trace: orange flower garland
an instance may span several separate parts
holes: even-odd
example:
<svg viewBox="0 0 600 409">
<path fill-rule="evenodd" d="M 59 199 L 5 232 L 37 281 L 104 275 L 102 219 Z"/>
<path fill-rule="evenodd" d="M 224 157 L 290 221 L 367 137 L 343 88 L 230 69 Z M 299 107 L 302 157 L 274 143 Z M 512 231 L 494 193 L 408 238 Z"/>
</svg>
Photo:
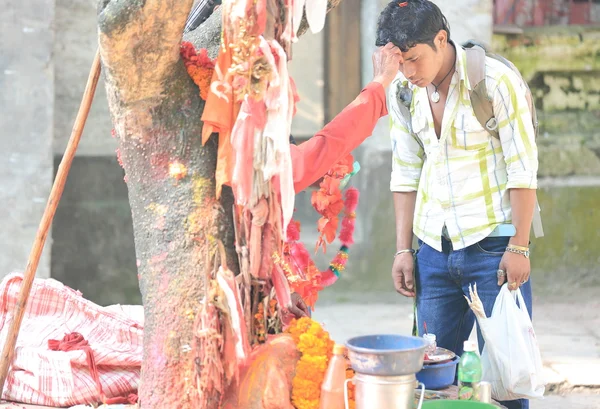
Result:
<svg viewBox="0 0 600 409">
<path fill-rule="evenodd" d="M 355 210 L 358 204 L 359 193 L 356 188 L 351 187 L 345 191 L 345 198 L 343 202 L 345 209 L 339 239 L 342 245 L 336 255 L 331 261 L 328 269 L 323 271 L 319 270 L 304 245 L 300 240 L 300 225 L 298 221 L 292 220 L 288 226 L 287 233 L 287 240 L 283 248 L 283 258 L 276 254 L 273 260 L 279 264 L 286 275 L 292 290 L 300 295 L 306 304 L 313 309 L 318 298 L 318 294 L 322 289 L 335 283 L 345 268 L 348 258 L 349 247 L 354 243 L 355 220 L 356 216 Z"/>
<path fill-rule="evenodd" d="M 291 322 L 287 332 L 291 334 L 302 356 L 297 365 L 296 369 L 296 373 L 292 382 L 292 403 L 296 409 L 318 409 L 322 384 L 332 352 L 334 343 L 330 338 L 328 332 L 323 329 L 321 325 L 309 318 L 305 317 Z"/>
<path fill-rule="evenodd" d="M 214 69 L 215 67 L 215 61 L 211 59 L 208 55 L 207 49 L 200 49 L 200 53 L 197 53 L 193 45 L 189 42 L 182 42 L 180 49 L 180 53 L 184 61 L 184 63 L 188 73 L 195 83 L 199 88 L 201 98 L 206 101 L 210 87 Z"/>
<path fill-rule="evenodd" d="M 324 251 L 326 250 L 326 243 L 330 243 L 335 239 L 339 221 L 338 217 L 344 207 L 340 185 L 344 178 L 353 171 L 354 159 L 352 155 L 348 155 L 329 170 L 320 184 L 320 189 L 312 194 L 311 201 L 312 205 L 322 216 L 318 222 L 318 229 L 320 236 L 316 245 L 316 249 L 322 246 Z"/>
</svg>

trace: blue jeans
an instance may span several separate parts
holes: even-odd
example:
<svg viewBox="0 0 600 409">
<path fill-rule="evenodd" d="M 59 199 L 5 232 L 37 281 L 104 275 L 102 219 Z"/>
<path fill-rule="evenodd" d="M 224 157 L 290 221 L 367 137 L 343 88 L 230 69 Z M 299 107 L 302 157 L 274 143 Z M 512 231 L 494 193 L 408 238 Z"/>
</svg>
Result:
<svg viewBox="0 0 600 409">
<path fill-rule="evenodd" d="M 416 284 L 417 322 L 419 334 L 424 334 L 424 323 L 426 323 L 428 332 L 435 334 L 438 346 L 448 349 L 461 356 L 463 352 L 463 342 L 468 339 L 476 320 L 463 295 L 469 295 L 468 284 L 477 283 L 477 290 L 487 316 L 491 315 L 494 303 L 500 289 L 497 283 L 497 270 L 509 239 L 508 237 L 488 237 L 478 243 L 461 250 L 453 250 L 451 242 L 444 239 L 442 253 L 421 242 L 417 253 L 416 270 Z M 530 280 L 520 288 L 530 315 L 532 314 L 532 293 Z M 500 402 L 509 409 L 529 409 L 529 401 L 525 399 Z M 481 334 L 478 330 L 478 340 L 481 351 L 484 344 Z"/>
</svg>

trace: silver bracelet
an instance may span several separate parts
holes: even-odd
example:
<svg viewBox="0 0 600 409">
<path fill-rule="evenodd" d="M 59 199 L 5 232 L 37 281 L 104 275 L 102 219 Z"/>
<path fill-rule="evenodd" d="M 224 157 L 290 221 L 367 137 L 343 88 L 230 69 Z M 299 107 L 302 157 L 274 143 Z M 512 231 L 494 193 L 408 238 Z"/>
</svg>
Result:
<svg viewBox="0 0 600 409">
<path fill-rule="evenodd" d="M 394 258 L 399 255 L 405 253 L 410 253 L 414 255 L 416 252 L 415 250 L 411 248 L 412 249 L 406 249 L 400 250 L 395 253 Z"/>
</svg>

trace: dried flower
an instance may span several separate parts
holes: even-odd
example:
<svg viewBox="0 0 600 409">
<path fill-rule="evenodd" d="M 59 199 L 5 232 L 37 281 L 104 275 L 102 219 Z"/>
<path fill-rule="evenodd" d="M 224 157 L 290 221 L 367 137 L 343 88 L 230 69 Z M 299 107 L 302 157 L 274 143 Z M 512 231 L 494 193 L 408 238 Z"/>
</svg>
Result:
<svg viewBox="0 0 600 409">
<path fill-rule="evenodd" d="M 184 63 L 188 73 L 194 82 L 199 87 L 201 99 L 205 100 L 207 99 L 210 88 L 215 65 L 214 60 L 211 60 L 206 49 L 202 49 L 197 53 L 193 45 L 188 42 L 182 42 L 180 49 L 180 53 L 184 61 Z"/>
</svg>

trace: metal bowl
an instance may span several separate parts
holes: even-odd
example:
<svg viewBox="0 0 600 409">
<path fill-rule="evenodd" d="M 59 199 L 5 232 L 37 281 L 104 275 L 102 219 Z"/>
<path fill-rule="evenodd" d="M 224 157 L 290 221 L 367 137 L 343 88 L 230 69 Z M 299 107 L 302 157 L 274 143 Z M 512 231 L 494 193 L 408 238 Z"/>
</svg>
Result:
<svg viewBox="0 0 600 409">
<path fill-rule="evenodd" d="M 355 372 L 371 375 L 386 376 L 400 376 L 414 374 L 422 369 L 425 351 L 428 342 L 422 338 L 396 335 L 383 334 L 375 335 L 362 336 L 349 339 L 346 344 L 348 351 L 348 357 Z"/>
</svg>

